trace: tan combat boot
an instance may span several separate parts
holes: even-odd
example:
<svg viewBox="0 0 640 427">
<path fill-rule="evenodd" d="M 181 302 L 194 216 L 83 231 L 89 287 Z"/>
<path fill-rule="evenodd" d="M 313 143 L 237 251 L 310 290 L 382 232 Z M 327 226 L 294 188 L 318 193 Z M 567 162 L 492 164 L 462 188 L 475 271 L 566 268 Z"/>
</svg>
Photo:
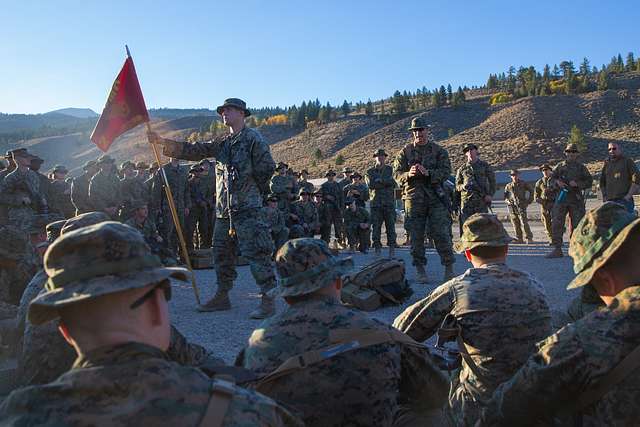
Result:
<svg viewBox="0 0 640 427">
<path fill-rule="evenodd" d="M 271 316 L 275 313 L 275 302 L 274 298 L 269 296 L 265 294 L 262 294 L 261 305 L 257 308 L 250 314 L 250 318 L 255 319 L 263 319 L 267 318 Z"/>
<path fill-rule="evenodd" d="M 558 247 L 556 246 L 553 251 L 546 255 L 545 258 L 559 258 L 563 257 L 563 253 L 561 247 Z"/>
<path fill-rule="evenodd" d="M 416 266 L 416 281 L 419 283 L 427 283 L 428 279 L 426 274 L 425 267 L 421 265 L 417 265 L 419 266 Z"/>
<path fill-rule="evenodd" d="M 455 277 L 454 274 L 453 268 L 453 264 L 450 264 L 445 266 L 445 270 L 443 278 L 443 282 L 444 280 L 445 282 Z"/>
<path fill-rule="evenodd" d="M 197 311 L 202 312 L 223 311 L 230 310 L 231 306 L 227 290 L 222 290 L 218 289 L 213 297 L 206 303 L 197 307 Z"/>
<path fill-rule="evenodd" d="M 395 254 L 395 247 L 393 246 L 389 246 L 388 251 L 388 257 L 390 258 L 394 258 Z"/>
</svg>

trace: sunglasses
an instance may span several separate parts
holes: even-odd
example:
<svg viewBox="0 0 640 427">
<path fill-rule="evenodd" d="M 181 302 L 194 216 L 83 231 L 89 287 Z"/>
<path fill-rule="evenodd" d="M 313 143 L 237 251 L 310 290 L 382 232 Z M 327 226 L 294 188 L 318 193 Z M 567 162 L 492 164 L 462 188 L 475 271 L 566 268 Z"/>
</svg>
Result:
<svg viewBox="0 0 640 427">
<path fill-rule="evenodd" d="M 130 305 L 130 309 L 133 310 L 141 306 L 154 295 L 156 289 L 160 288 L 163 290 L 165 298 L 167 302 L 171 300 L 171 296 L 172 296 L 170 283 L 168 281 L 164 281 L 159 284 L 151 289 L 142 296 L 136 300 Z"/>
</svg>

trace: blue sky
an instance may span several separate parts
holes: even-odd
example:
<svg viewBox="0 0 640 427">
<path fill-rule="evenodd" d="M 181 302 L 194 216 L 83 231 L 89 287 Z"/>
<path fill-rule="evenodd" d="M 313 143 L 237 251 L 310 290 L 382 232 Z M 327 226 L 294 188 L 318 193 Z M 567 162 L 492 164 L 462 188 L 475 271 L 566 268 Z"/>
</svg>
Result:
<svg viewBox="0 0 640 427">
<path fill-rule="evenodd" d="M 130 46 L 148 107 L 213 107 L 229 96 L 242 97 L 252 106 L 285 106 L 315 98 L 335 104 L 390 96 L 396 89 L 433 88 L 442 84 L 463 85 L 484 84 L 489 73 L 505 71 L 509 66 L 554 64 L 568 58 L 578 64 L 585 55 L 597 66 L 608 62 L 613 54 L 640 53 L 640 3 L 636 1 L 536 1 L 524 2 L 488 0 L 462 1 L 264 1 L 92 1 L 62 1 L 0 0 L 1 9 L 0 22 L 0 113 L 37 113 L 65 107 L 88 107 L 101 112 L 108 91 L 125 58 L 124 43 Z"/>
</svg>

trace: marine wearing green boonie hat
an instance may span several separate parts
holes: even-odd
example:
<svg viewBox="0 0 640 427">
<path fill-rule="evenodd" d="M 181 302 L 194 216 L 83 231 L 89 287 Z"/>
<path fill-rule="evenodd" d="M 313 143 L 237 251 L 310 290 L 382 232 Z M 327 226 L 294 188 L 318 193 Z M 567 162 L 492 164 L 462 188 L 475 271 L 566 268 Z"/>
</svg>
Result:
<svg viewBox="0 0 640 427">
<path fill-rule="evenodd" d="M 233 107 L 240 110 L 244 112 L 245 117 L 249 117 L 251 114 L 250 110 L 248 110 L 244 101 L 238 98 L 229 98 L 224 101 L 223 105 L 218 106 L 216 110 L 218 114 L 222 114 L 223 108 L 228 107 Z"/>
<path fill-rule="evenodd" d="M 485 213 L 479 213 L 471 216 L 467 219 L 463 225 L 463 231 L 460 242 L 455 243 L 454 247 L 457 252 L 461 253 L 468 249 L 472 249 L 476 247 L 485 246 L 492 246 L 497 247 L 506 245 L 513 240 L 508 234 L 501 222 L 496 215 Z"/>
<path fill-rule="evenodd" d="M 152 254 L 142 235 L 131 227 L 117 222 L 107 221 L 66 233 L 50 246 L 45 255 L 44 264 L 48 279 L 45 292 L 32 301 L 29 307 L 29 320 L 34 324 L 41 324 L 59 317 L 58 310 L 71 304 L 122 291 L 141 288 L 171 278 L 187 281 L 189 272 L 185 268 L 171 267 L 163 267 L 158 257 Z"/>
<path fill-rule="evenodd" d="M 327 245 L 323 240 L 311 238 L 300 238 L 287 241 L 278 251 L 276 255 L 276 268 L 279 276 L 277 292 L 283 297 L 309 294 L 328 286 L 335 280 L 348 272 L 353 266 L 352 258 L 341 258 L 334 256 Z"/>
<path fill-rule="evenodd" d="M 93 211 L 91 212 L 83 213 L 67 220 L 60 231 L 60 235 L 63 235 L 80 228 L 96 224 L 107 221 L 110 221 L 110 217 L 104 212 Z"/>
<path fill-rule="evenodd" d="M 427 122 L 425 118 L 421 117 L 415 117 L 417 118 L 413 118 L 411 122 L 411 127 L 410 125 L 409 130 L 416 130 L 428 128 L 432 127 L 427 123 Z"/>
<path fill-rule="evenodd" d="M 640 223 L 640 219 L 630 213 L 622 206 L 613 202 L 606 202 L 601 206 L 588 212 L 577 225 L 570 242 L 569 254 L 573 259 L 575 277 L 568 286 L 567 289 L 580 287 L 590 282 L 595 272 L 606 263 L 609 259 L 620 247 L 627 237 Z"/>
</svg>

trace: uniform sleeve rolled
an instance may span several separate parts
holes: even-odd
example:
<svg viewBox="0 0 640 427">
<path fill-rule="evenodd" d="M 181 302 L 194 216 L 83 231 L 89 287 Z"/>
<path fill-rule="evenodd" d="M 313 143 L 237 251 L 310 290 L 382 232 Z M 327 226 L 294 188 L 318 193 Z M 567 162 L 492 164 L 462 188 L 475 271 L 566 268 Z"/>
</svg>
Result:
<svg viewBox="0 0 640 427">
<path fill-rule="evenodd" d="M 252 155 L 253 169 L 253 175 L 254 179 L 260 188 L 269 188 L 269 183 L 275 171 L 275 163 L 273 159 L 267 142 L 256 132 L 253 137 L 255 138 L 251 155 Z"/>
<path fill-rule="evenodd" d="M 405 333 L 415 340 L 421 342 L 426 340 L 435 334 L 445 317 L 451 310 L 454 304 L 454 300 L 450 288 L 452 282 L 447 282 L 436 289 L 425 298 L 415 303 L 403 311 L 394 321 L 393 326 Z"/>
</svg>

